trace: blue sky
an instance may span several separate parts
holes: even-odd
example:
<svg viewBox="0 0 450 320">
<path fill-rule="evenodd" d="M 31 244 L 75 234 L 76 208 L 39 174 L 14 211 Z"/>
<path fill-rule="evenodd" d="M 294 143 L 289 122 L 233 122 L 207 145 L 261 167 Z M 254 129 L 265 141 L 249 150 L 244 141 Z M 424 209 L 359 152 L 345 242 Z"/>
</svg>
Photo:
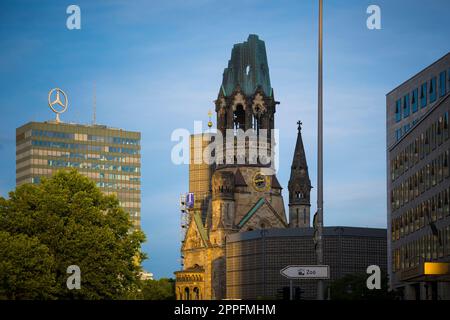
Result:
<svg viewBox="0 0 450 320">
<path fill-rule="evenodd" d="M 296 120 L 302 119 L 304 140 L 312 183 L 316 185 L 317 27 L 317 1 L 274 1 L 252 0 L 228 1 L 196 0 L 136 1 L 16 1 L 2 0 L 0 6 L 0 195 L 4 196 L 15 186 L 15 128 L 29 121 L 45 121 L 53 118 L 46 101 L 49 88 L 60 87 L 68 93 L 70 101 L 69 110 L 61 117 L 65 121 L 88 123 L 92 120 L 92 94 L 94 81 L 97 88 L 97 123 L 142 132 L 142 225 L 148 239 L 144 249 L 150 257 L 143 265 L 158 278 L 170 276 L 179 268 L 179 195 L 188 189 L 188 167 L 172 165 L 170 153 L 175 143 L 170 141 L 171 132 L 178 127 L 193 130 L 193 120 L 207 121 L 207 111 L 212 109 L 233 44 L 246 40 L 250 33 L 258 34 L 266 43 L 271 79 L 276 99 L 281 102 L 276 113 L 276 125 L 280 130 L 280 168 L 278 177 L 286 192 L 296 135 Z M 448 21 L 450 3 L 446 0 L 412 1 L 324 0 L 324 129 L 325 159 L 324 167 L 325 225 L 386 227 L 385 94 L 405 80 L 448 52 L 450 40 Z M 81 30 L 67 30 L 66 25 L 66 7 L 75 3 L 81 7 Z M 372 3 L 381 7 L 382 30 L 368 30 L 366 26 L 367 8 Z M 312 204 L 314 213 L 316 197 L 313 189 Z"/>
</svg>

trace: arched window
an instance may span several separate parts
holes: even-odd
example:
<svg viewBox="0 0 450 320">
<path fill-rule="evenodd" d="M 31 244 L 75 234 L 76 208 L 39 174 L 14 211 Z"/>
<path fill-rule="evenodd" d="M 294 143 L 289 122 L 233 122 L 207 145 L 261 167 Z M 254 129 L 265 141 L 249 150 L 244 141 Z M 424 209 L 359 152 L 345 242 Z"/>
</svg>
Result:
<svg viewBox="0 0 450 320">
<path fill-rule="evenodd" d="M 190 291 L 188 287 L 186 287 L 184 291 L 185 299 L 183 300 L 190 300 Z"/>
<path fill-rule="evenodd" d="M 234 112 L 233 117 L 234 125 L 234 129 L 240 129 L 245 130 L 245 112 L 243 106 L 240 104 L 236 106 L 236 110 Z"/>
<path fill-rule="evenodd" d="M 200 298 L 200 291 L 198 287 L 195 287 L 193 290 L 193 299 L 195 300 L 199 300 Z"/>
<path fill-rule="evenodd" d="M 261 127 L 261 107 L 260 105 L 256 105 L 254 109 L 253 122 L 253 129 L 257 131 L 258 134 Z"/>
</svg>

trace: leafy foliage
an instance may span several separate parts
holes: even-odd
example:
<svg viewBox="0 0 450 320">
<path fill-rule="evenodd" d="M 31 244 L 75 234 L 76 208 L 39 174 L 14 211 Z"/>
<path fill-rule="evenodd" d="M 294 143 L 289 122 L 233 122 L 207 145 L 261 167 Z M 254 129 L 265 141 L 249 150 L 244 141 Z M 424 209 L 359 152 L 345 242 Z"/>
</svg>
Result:
<svg viewBox="0 0 450 320">
<path fill-rule="evenodd" d="M 120 206 L 116 197 L 103 194 L 90 179 L 81 175 L 75 170 L 57 172 L 51 179 L 42 179 L 41 183 L 36 185 L 28 184 L 17 187 L 15 191 L 9 193 L 9 199 L 0 198 L 0 246 L 0 251 L 2 258 L 1 268 L 0 298 L 19 299 L 37 298 L 82 299 L 114 299 L 121 298 L 139 283 L 140 262 L 147 257 L 140 251 L 140 246 L 145 240 L 145 236 L 141 230 L 130 231 L 132 226 L 128 215 Z M 66 284 L 67 276 L 66 270 L 69 265 L 78 265 L 81 270 L 81 290 L 68 290 Z M 43 286 L 37 286 L 37 281 Z"/>
<path fill-rule="evenodd" d="M 46 246 L 41 244 L 37 238 L 32 238 L 22 234 L 16 235 L 10 235 L 8 232 L 0 231 L 0 299 L 47 299 L 53 296 L 55 284 L 55 274 L 53 273 L 55 264 L 54 260 Z"/>
<path fill-rule="evenodd" d="M 148 280 L 142 281 L 141 291 L 143 300 L 175 300 L 175 281 L 172 279 L 162 278 L 158 280 Z"/>
</svg>

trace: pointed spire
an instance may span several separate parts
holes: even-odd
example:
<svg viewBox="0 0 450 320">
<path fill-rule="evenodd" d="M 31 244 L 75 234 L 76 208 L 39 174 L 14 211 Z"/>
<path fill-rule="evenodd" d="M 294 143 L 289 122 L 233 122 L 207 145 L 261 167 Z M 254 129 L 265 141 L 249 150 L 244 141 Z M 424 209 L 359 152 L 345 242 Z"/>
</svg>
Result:
<svg viewBox="0 0 450 320">
<path fill-rule="evenodd" d="M 303 122 L 299 121 L 297 122 L 298 126 L 298 133 L 296 145 L 292 164 L 291 169 L 291 179 L 293 175 L 294 174 L 295 174 L 301 169 L 307 170 L 307 164 L 306 157 L 303 144 L 301 132 L 302 127 L 302 123 Z"/>
<path fill-rule="evenodd" d="M 289 192 L 289 204 L 310 204 L 310 197 L 311 183 L 309 177 L 307 162 L 303 144 L 301 132 L 302 126 L 302 122 L 298 120 L 298 133 L 297 140 L 292 163 L 291 168 L 291 173 L 289 182 L 288 186 Z"/>
</svg>

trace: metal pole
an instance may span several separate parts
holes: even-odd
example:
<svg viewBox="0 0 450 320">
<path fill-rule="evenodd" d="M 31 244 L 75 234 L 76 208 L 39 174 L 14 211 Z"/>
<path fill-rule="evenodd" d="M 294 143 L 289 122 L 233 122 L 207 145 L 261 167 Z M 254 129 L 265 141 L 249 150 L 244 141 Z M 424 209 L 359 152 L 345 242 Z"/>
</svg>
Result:
<svg viewBox="0 0 450 320">
<path fill-rule="evenodd" d="M 293 280 L 290 280 L 290 299 L 292 302 L 293 298 Z"/>
<path fill-rule="evenodd" d="M 263 246 L 263 296 L 265 300 L 266 298 L 266 252 L 265 233 L 266 229 L 262 229 L 261 231 Z"/>
<path fill-rule="evenodd" d="M 317 184 L 318 188 L 317 202 L 318 222 L 318 232 L 319 234 L 317 256 L 317 263 L 322 266 L 323 262 L 323 242 L 322 238 L 323 224 L 323 58 L 323 1 L 319 0 L 319 17 L 318 62 L 318 178 Z M 318 300 L 324 300 L 324 280 L 318 280 L 317 296 Z"/>
</svg>

